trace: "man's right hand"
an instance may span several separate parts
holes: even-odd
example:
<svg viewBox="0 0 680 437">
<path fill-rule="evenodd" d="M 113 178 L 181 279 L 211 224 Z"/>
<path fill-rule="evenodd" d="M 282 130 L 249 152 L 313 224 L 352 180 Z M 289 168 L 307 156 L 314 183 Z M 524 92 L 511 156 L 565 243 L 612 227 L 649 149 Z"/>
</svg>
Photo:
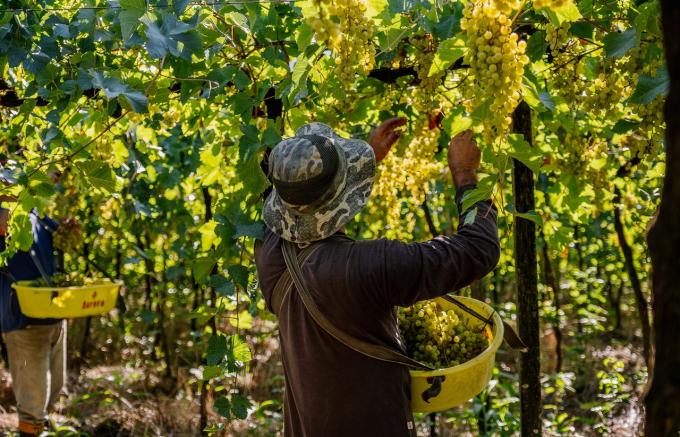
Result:
<svg viewBox="0 0 680 437">
<path fill-rule="evenodd" d="M 476 172 L 480 165 L 481 153 L 475 142 L 472 138 L 473 131 L 467 130 L 453 137 L 449 145 L 448 156 L 448 164 L 452 174 L 455 186 L 459 188 L 466 185 L 477 184 Z"/>
</svg>

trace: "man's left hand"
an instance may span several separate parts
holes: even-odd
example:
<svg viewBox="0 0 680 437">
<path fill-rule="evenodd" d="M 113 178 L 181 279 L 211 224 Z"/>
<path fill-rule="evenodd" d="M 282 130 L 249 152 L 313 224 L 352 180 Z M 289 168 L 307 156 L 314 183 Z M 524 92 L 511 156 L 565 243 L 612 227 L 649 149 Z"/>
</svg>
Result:
<svg viewBox="0 0 680 437">
<path fill-rule="evenodd" d="M 401 133 L 396 129 L 406 124 L 406 118 L 402 117 L 395 117 L 387 120 L 371 132 L 368 141 L 374 151 L 377 163 L 378 162 L 382 161 L 399 138 Z"/>
</svg>

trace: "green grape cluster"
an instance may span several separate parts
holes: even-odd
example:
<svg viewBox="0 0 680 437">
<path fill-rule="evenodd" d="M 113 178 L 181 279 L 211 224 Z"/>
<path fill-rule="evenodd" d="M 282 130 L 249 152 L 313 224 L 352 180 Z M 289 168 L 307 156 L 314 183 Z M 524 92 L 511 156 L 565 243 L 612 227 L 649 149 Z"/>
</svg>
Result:
<svg viewBox="0 0 680 437">
<path fill-rule="evenodd" d="M 57 273 L 51 276 L 50 279 L 51 286 L 56 287 L 81 286 L 93 283 L 97 281 L 95 278 L 85 277 L 81 272 L 71 272 L 67 273 Z M 45 280 L 44 278 L 40 278 L 36 280 L 31 284 L 36 287 L 46 287 L 50 286 Z"/>
<path fill-rule="evenodd" d="M 525 53 L 526 42 L 519 39 L 518 35 L 512 31 L 510 18 L 490 0 L 477 0 L 466 3 L 461 28 L 467 33 L 469 40 L 469 49 L 466 55 L 466 60 L 469 65 L 473 80 L 471 91 L 474 93 L 468 109 L 474 110 L 484 104 L 490 99 L 489 115 L 483 122 L 485 143 L 490 143 L 506 134 L 512 122 L 511 115 L 520 100 L 520 90 L 523 78 L 524 66 L 530 61 Z"/>
<path fill-rule="evenodd" d="M 410 96 L 404 94 L 404 103 L 410 104 L 421 114 L 426 114 L 428 115 L 439 108 L 438 89 L 442 83 L 442 77 L 443 73 L 430 75 L 429 72 L 435 57 L 437 45 L 430 34 L 413 36 L 409 38 L 409 42 L 416 50 L 414 57 L 414 66 L 418 81 L 418 86 L 414 87 Z"/>
<path fill-rule="evenodd" d="M 58 228 L 53 234 L 53 244 L 55 248 L 65 252 L 72 253 L 78 251 L 83 241 L 81 224 L 77 219 L 70 217 L 61 221 Z"/>
<path fill-rule="evenodd" d="M 565 22 L 560 26 L 555 26 L 551 23 L 546 24 L 546 41 L 549 45 L 551 52 L 555 53 L 565 46 L 569 40 L 569 23 Z"/>
<path fill-rule="evenodd" d="M 612 61 L 607 61 L 601 64 L 597 77 L 585 88 L 585 92 L 582 98 L 583 106 L 585 110 L 603 118 L 610 119 L 614 119 L 621 109 L 620 104 L 632 93 L 633 87 L 631 81 L 623 74 L 618 62 Z"/>
<path fill-rule="evenodd" d="M 518 9 L 521 4 L 520 0 L 493 0 L 489 5 L 492 6 L 503 14 L 506 15 L 510 15 L 513 11 Z"/>
<path fill-rule="evenodd" d="M 470 326 L 464 318 L 458 314 L 457 310 L 445 310 L 439 307 L 436 302 L 426 301 L 417 303 L 411 307 L 400 308 L 398 312 L 399 329 L 408 355 L 417 360 L 434 368 L 443 368 L 456 366 L 474 358 L 483 352 L 489 345 L 489 339 L 483 330 L 478 326 Z"/>
<path fill-rule="evenodd" d="M 373 25 L 372 20 L 366 16 L 367 5 L 365 0 L 316 0 L 314 3 L 316 7 L 316 14 L 310 18 L 310 24 L 315 31 L 319 40 L 336 53 L 336 73 L 342 82 L 350 85 L 354 80 L 357 73 L 366 75 L 373 68 L 375 61 L 375 48 L 372 42 L 373 32 Z"/>
<path fill-rule="evenodd" d="M 566 5 L 569 0 L 533 0 L 533 6 L 535 10 L 539 10 L 545 8 L 553 10 L 560 8 Z"/>
</svg>

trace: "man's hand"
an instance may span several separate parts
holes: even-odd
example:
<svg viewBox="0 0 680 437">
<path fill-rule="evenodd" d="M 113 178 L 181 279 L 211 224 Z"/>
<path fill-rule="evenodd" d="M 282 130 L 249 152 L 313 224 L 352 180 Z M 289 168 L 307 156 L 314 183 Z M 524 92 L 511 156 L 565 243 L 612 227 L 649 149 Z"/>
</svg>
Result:
<svg viewBox="0 0 680 437">
<path fill-rule="evenodd" d="M 475 142 L 472 138 L 472 131 L 467 130 L 453 137 L 449 145 L 448 156 L 448 164 L 452 174 L 455 185 L 460 188 L 466 185 L 476 184 L 477 180 L 476 175 L 476 171 L 479 167 L 481 158 L 481 153 Z"/>
<path fill-rule="evenodd" d="M 400 137 L 400 133 L 396 129 L 406 124 L 406 118 L 402 117 L 395 117 L 384 121 L 380 126 L 373 130 L 369 136 L 368 142 L 374 150 L 376 161 L 379 162 L 386 156 L 394 144 Z"/>
</svg>

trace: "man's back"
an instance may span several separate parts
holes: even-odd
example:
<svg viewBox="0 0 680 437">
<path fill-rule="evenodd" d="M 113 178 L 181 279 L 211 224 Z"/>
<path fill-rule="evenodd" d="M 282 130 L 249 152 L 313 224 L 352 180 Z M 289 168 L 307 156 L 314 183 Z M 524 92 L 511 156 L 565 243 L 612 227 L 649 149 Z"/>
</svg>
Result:
<svg viewBox="0 0 680 437">
<path fill-rule="evenodd" d="M 458 236 L 437 238 L 426 243 L 407 244 L 386 240 L 354 241 L 339 233 L 315 244 L 321 245 L 302 267 L 303 275 L 314 300 L 322 312 L 335 326 L 358 339 L 404 351 L 399 342 L 394 306 L 408 306 L 416 301 L 431 298 L 465 285 L 487 273 L 497 263 L 498 247 L 495 213 L 486 201 L 478 204 L 480 212 L 473 224 L 462 227 Z M 278 316 L 284 367 L 287 376 L 285 402 L 286 436 L 407 436 L 416 435 L 410 410 L 410 382 L 408 370 L 403 366 L 370 358 L 346 347 L 318 326 L 307 311 L 294 286 L 283 298 L 280 309 L 271 307 L 273 287 L 285 269 L 280 237 L 266 229 L 264 242 L 257 252 L 256 260 L 260 282 L 268 307 Z"/>
</svg>

